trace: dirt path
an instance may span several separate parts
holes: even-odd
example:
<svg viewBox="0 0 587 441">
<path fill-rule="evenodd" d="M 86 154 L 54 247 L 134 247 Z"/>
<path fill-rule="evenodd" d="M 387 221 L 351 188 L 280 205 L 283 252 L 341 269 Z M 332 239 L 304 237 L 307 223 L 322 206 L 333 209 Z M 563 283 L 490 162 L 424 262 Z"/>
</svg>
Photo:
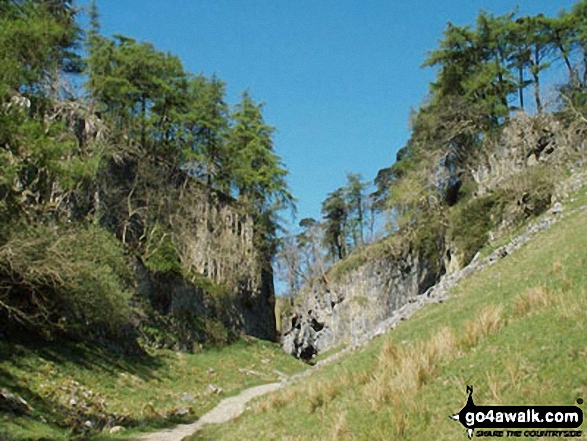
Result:
<svg viewBox="0 0 587 441">
<path fill-rule="evenodd" d="M 224 399 L 214 408 L 205 414 L 197 421 L 191 424 L 180 425 L 173 428 L 146 434 L 134 440 L 136 441 L 180 441 L 184 438 L 195 433 L 207 424 L 222 424 L 234 419 L 245 411 L 247 403 L 253 399 L 288 386 L 312 374 L 318 368 L 330 363 L 363 346 L 376 337 L 395 328 L 400 321 L 408 318 L 416 311 L 428 303 L 442 302 L 448 298 L 448 293 L 461 279 L 490 265 L 513 252 L 527 242 L 536 234 L 548 228 L 562 218 L 576 211 L 587 211 L 587 206 L 582 206 L 562 216 L 548 217 L 529 225 L 524 232 L 516 237 L 508 244 L 499 248 L 484 259 L 474 260 L 466 267 L 448 277 L 418 297 L 414 303 L 408 304 L 398 310 L 388 319 L 381 323 L 361 341 L 347 347 L 319 362 L 315 366 L 295 375 L 288 377 L 278 372 L 283 381 L 257 386 L 244 390 L 238 395 Z"/>
<path fill-rule="evenodd" d="M 224 399 L 214 408 L 205 414 L 199 419 L 195 423 L 179 425 L 173 428 L 168 429 L 152 433 L 146 434 L 136 439 L 136 441 L 181 441 L 183 438 L 193 434 L 202 428 L 205 424 L 221 424 L 229 421 L 243 413 L 248 402 L 255 398 L 280 389 L 285 383 L 271 383 L 246 389 L 238 395 Z"/>
</svg>

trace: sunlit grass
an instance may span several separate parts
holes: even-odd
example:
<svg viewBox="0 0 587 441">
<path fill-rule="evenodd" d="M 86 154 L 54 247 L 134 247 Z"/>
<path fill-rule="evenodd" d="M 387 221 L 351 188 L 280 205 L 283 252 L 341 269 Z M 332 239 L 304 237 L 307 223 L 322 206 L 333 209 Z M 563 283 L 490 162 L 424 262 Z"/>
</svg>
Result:
<svg viewBox="0 0 587 441">
<path fill-rule="evenodd" d="M 587 397 L 587 293 L 587 214 L 583 211 L 568 216 L 512 255 L 463 281 L 451 294 L 451 298 L 445 303 L 426 307 L 386 336 L 380 337 L 365 347 L 318 371 L 304 382 L 261 399 L 253 411 L 224 426 L 207 428 L 192 438 L 210 440 L 295 439 L 306 440 L 339 438 L 363 440 L 465 439 L 462 426 L 449 420 L 447 416 L 461 409 L 466 400 L 465 388 L 468 383 L 474 385 L 476 402 L 480 404 L 575 404 L 577 399 Z M 573 204 L 578 207 L 587 203 L 587 195 L 583 189 Z"/>
<path fill-rule="evenodd" d="M 82 346 L 57 344 L 36 347 L 11 345 L 5 342 L 0 343 L 0 388 L 18 394 L 28 401 L 35 411 L 31 414 L 18 417 L 10 413 L 0 413 L 0 439 L 3 430 L 20 439 L 70 439 L 70 430 L 66 426 L 84 422 L 66 414 L 83 404 L 90 407 L 85 413 L 89 421 L 99 412 L 118 415 L 122 420 L 116 423 L 129 429 L 118 436 L 127 437 L 140 432 L 184 421 L 194 421 L 202 414 L 213 407 L 224 397 L 232 395 L 245 388 L 279 380 L 279 372 L 290 374 L 306 369 L 307 365 L 284 353 L 277 344 L 247 338 L 233 345 L 218 349 L 210 349 L 198 354 L 189 354 L 163 350 L 152 350 L 148 356 L 123 358 L 104 351 Z M 209 385 L 223 390 L 216 394 Z M 80 402 L 73 406 L 72 399 Z"/>
</svg>

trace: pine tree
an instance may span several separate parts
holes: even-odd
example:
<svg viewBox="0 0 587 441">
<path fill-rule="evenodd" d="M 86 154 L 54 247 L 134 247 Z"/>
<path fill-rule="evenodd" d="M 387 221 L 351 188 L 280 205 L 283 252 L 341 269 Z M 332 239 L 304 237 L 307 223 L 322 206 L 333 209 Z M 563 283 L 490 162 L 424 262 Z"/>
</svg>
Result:
<svg viewBox="0 0 587 441">
<path fill-rule="evenodd" d="M 344 189 L 340 188 L 329 194 L 322 204 L 322 212 L 324 219 L 324 241 L 330 252 L 333 262 L 337 259 L 342 260 L 347 254 L 348 246 L 346 236 L 346 232 L 348 216 L 348 207 L 345 200 Z"/>
<path fill-rule="evenodd" d="M 276 249 L 276 236 L 279 212 L 284 209 L 293 207 L 293 198 L 290 193 L 286 180 L 287 172 L 278 155 L 274 152 L 272 136 L 275 129 L 264 121 L 261 104 L 255 104 L 249 94 L 245 92 L 232 114 L 233 124 L 228 135 L 228 150 L 230 159 L 227 172 L 238 197 L 243 202 L 251 209 L 255 219 L 258 247 L 270 256 L 274 256 Z"/>
</svg>

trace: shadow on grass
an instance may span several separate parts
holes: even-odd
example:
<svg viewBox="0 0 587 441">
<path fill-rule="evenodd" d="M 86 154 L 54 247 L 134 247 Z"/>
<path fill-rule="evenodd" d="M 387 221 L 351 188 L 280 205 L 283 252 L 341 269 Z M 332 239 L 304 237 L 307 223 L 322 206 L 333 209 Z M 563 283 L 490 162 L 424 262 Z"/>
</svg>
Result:
<svg viewBox="0 0 587 441">
<path fill-rule="evenodd" d="M 82 409 L 65 406 L 52 399 L 50 395 L 40 394 L 29 387 L 25 375 L 13 373 L 7 369 L 14 369 L 24 373 L 34 371 L 40 359 L 60 366 L 73 365 L 84 370 L 117 377 L 121 373 L 127 373 L 138 377 L 146 381 L 160 377 L 158 370 L 164 366 L 162 361 L 145 353 L 129 355 L 122 352 L 110 352 L 106 349 L 69 341 L 49 342 L 19 339 L 19 343 L 0 341 L 0 389 L 11 393 L 23 399 L 31 406 L 32 410 L 12 408 L 8 403 L 0 401 L 0 429 L 2 419 L 9 421 L 12 427 L 30 428 L 35 424 L 41 424 L 55 431 L 63 432 L 64 437 L 74 437 L 78 439 L 93 439 L 97 436 L 101 439 L 108 439 L 106 429 L 103 435 L 99 433 L 103 428 L 117 425 L 147 431 L 169 427 L 181 423 L 190 423 L 198 419 L 193 413 L 181 416 L 153 414 L 147 415 L 120 415 L 107 413 L 106 409 L 100 410 L 93 408 Z M 0 441 L 11 438 L 9 432 L 0 430 Z M 93 427 L 88 429 L 85 425 L 85 421 L 92 421 Z"/>
<path fill-rule="evenodd" d="M 52 363 L 62 365 L 73 364 L 88 370 L 100 371 L 112 374 L 123 372 L 135 375 L 144 380 L 155 378 L 155 372 L 163 365 L 160 361 L 146 353 L 136 354 L 130 354 L 120 350 L 111 350 L 98 346 L 92 346 L 67 340 L 53 341 L 49 342 L 34 338 L 18 339 L 12 338 L 10 342 L 0 340 L 0 361 L 8 361 L 13 365 L 22 369 L 30 369 L 26 362 L 31 357 L 38 357 Z"/>
</svg>

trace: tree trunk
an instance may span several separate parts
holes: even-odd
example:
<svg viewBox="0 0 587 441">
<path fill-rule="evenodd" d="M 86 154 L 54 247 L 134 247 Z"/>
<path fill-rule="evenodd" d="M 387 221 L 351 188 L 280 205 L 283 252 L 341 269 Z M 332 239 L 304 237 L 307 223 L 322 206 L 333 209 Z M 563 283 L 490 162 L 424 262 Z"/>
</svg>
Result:
<svg viewBox="0 0 587 441">
<path fill-rule="evenodd" d="M 561 55 L 569 73 L 569 81 L 572 85 L 576 85 L 577 81 L 576 75 L 571 63 L 562 45 L 559 45 L 559 49 L 561 53 Z"/>
<path fill-rule="evenodd" d="M 540 87 L 539 78 L 538 74 L 533 72 L 534 84 L 534 92 L 537 109 L 537 113 L 542 113 L 542 105 L 540 95 Z"/>
<path fill-rule="evenodd" d="M 359 197 L 358 202 L 358 215 L 359 231 L 360 237 L 359 235 L 361 245 L 364 245 L 364 233 L 363 216 L 362 199 L 363 198 Z"/>
<path fill-rule="evenodd" d="M 523 112 L 524 110 L 524 95 L 523 93 L 524 83 L 523 66 L 520 65 L 519 70 L 519 87 L 518 85 L 519 93 L 520 108 Z"/>
<path fill-rule="evenodd" d="M 505 83 L 501 69 L 502 64 L 501 59 L 502 61 L 502 51 L 498 50 L 494 55 L 495 57 L 498 74 L 498 91 L 500 98 L 502 104 L 506 110 L 506 120 L 509 116 L 509 107 L 507 101 L 507 97 L 505 93 Z"/>
<path fill-rule="evenodd" d="M 542 105 L 540 95 L 539 71 L 540 64 L 540 60 L 539 56 L 538 47 L 536 47 L 534 55 L 534 60 L 532 63 L 532 69 L 531 69 L 533 77 L 534 83 L 534 92 L 537 110 L 538 113 L 542 113 Z"/>
<path fill-rule="evenodd" d="M 144 96 L 141 101 L 141 144 L 144 150 L 145 148 L 146 150 L 146 100 Z"/>
</svg>

